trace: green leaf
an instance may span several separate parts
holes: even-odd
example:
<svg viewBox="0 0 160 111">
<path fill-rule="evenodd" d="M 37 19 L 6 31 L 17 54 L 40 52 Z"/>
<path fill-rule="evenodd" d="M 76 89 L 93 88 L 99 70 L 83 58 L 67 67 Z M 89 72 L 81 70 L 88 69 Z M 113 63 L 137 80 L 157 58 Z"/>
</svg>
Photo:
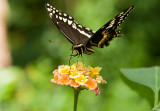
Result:
<svg viewBox="0 0 160 111">
<path fill-rule="evenodd" d="M 121 69 L 122 74 L 130 80 L 139 84 L 141 84 L 148 87 L 153 90 L 153 91 L 155 94 L 154 106 L 155 108 L 157 104 L 158 106 L 158 93 L 160 89 L 160 67 L 156 66 L 147 68 L 142 68 L 126 69 Z"/>
<path fill-rule="evenodd" d="M 160 90 L 160 67 L 154 66 L 156 67 L 142 68 L 126 69 L 121 69 L 122 74 L 128 78 L 130 80 L 135 82 L 146 86 L 150 88 L 155 92 L 158 92 L 156 91 Z"/>
</svg>

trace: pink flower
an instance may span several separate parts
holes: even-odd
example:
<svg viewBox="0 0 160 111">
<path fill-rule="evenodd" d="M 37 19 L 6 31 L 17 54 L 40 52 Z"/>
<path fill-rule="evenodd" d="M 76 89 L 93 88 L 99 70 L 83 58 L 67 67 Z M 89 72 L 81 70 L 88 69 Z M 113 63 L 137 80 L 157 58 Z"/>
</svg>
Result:
<svg viewBox="0 0 160 111">
<path fill-rule="evenodd" d="M 58 69 L 55 69 L 53 72 L 53 74 L 60 74 L 58 71 Z"/>
<path fill-rule="evenodd" d="M 100 91 L 98 87 L 94 90 L 96 91 L 96 96 L 100 94 Z"/>
</svg>

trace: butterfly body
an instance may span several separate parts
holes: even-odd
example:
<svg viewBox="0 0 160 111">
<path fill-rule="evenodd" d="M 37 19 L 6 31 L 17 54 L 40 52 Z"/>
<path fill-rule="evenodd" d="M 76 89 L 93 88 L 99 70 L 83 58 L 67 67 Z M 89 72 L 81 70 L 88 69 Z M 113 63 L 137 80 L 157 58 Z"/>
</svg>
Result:
<svg viewBox="0 0 160 111">
<path fill-rule="evenodd" d="M 73 45 L 72 46 L 72 50 L 76 51 L 77 54 L 71 56 L 80 56 L 81 55 L 82 57 L 82 54 L 86 54 L 89 55 L 95 52 L 94 51 L 91 47 L 88 47 L 83 44 L 75 44 Z"/>
<path fill-rule="evenodd" d="M 94 31 L 79 24 L 74 20 L 74 18 L 65 13 L 62 13 L 53 6 L 48 3 L 47 2 L 46 7 L 47 11 L 50 17 L 57 27 L 68 40 L 73 44 L 72 46 L 72 50 L 76 51 L 76 54 L 71 56 L 82 56 L 83 52 L 85 54 L 91 55 L 90 54 L 94 53 L 94 49 L 93 51 L 92 47 L 93 46 L 100 48 L 103 48 L 104 46 L 108 46 L 111 40 L 117 37 L 119 37 L 120 31 L 121 30 L 117 30 L 116 32 L 117 27 L 123 22 L 130 12 L 134 7 L 135 6 L 130 7 L 124 11 L 119 14 L 114 18 L 108 22 L 97 31 L 95 33 Z"/>
</svg>

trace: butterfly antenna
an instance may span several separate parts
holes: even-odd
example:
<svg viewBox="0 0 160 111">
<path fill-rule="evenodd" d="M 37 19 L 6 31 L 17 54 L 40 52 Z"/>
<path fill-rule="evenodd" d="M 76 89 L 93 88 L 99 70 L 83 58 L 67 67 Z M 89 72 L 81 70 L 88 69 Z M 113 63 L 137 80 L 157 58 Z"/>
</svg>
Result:
<svg viewBox="0 0 160 111">
<path fill-rule="evenodd" d="M 58 43 L 65 43 L 70 44 L 72 43 L 66 42 L 58 42 L 49 40 L 49 42 Z"/>
</svg>

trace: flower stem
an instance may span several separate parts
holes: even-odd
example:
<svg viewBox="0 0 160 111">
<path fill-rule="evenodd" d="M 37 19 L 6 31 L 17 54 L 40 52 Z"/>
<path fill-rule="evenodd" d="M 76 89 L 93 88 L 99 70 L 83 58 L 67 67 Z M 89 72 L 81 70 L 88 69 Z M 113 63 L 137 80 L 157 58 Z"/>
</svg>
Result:
<svg viewBox="0 0 160 111">
<path fill-rule="evenodd" d="M 77 111 L 77 108 L 78 98 L 80 91 L 81 90 L 74 89 L 74 107 L 73 111 Z"/>
</svg>

